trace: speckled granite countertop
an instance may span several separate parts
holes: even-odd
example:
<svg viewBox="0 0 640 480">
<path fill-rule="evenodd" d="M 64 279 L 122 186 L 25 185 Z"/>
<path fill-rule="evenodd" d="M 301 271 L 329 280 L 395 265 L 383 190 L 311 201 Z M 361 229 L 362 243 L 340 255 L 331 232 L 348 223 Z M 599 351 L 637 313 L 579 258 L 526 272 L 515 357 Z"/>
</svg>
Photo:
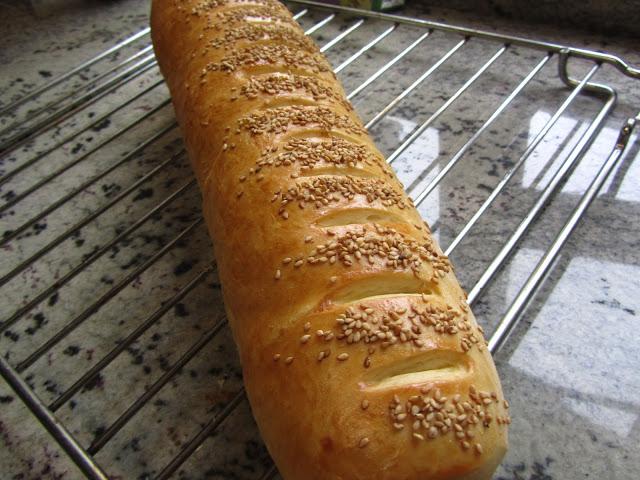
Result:
<svg viewBox="0 0 640 480">
<path fill-rule="evenodd" d="M 205 336 L 208 341 L 94 457 L 115 479 L 151 479 L 207 421 L 224 407 L 241 386 L 241 374 L 230 333 L 219 321 L 223 310 L 208 237 L 201 222 L 199 200 L 187 163 L 179 154 L 181 144 L 170 107 L 158 107 L 167 97 L 162 84 L 104 121 L 100 121 L 0 188 L 3 204 L 58 167 L 66 172 L 0 214 L 3 236 L 88 179 L 105 170 L 104 175 L 2 247 L 1 276 L 106 203 L 115 204 L 0 288 L 0 318 L 8 317 L 82 262 L 91 262 L 55 293 L 48 294 L 0 336 L 0 352 L 14 365 L 25 365 L 23 377 L 47 404 L 54 401 L 88 370 L 165 303 L 156 321 L 106 367 L 59 406 L 56 414 L 86 448 L 103 435 L 112 423 L 170 370 L 192 344 Z M 589 210 L 511 339 L 496 359 L 512 414 L 511 447 L 495 479 L 636 479 L 640 468 L 640 348 L 636 339 L 640 323 L 640 142 L 636 142 Z M 20 7 L 0 4 L 0 99 L 1 105 L 147 26 L 147 0 L 90 3 L 44 19 L 34 19 Z M 512 107 L 509 114 L 495 123 L 420 207 L 445 248 L 567 95 L 551 61 Z M 612 147 L 622 121 L 640 109 L 640 87 L 606 66 L 595 77 L 617 87 L 621 100 L 592 147 L 515 254 L 473 308 L 489 335 Z M 451 255 L 462 283 L 469 289 L 542 190 L 559 158 L 568 151 L 602 102 L 587 96 L 571 107 L 513 180 L 491 211 Z M 405 186 L 417 194 L 539 60 L 542 54 L 514 47 L 505 53 L 461 102 L 446 112 L 394 165 Z M 4 383 L 0 381 L 0 479 L 80 479 L 81 474 Z M 270 464 L 246 402 L 242 403 L 173 476 L 182 479 L 258 479 Z M 385 154 L 457 89 L 498 47 L 483 41 L 471 41 L 448 67 L 425 83 L 408 101 L 371 130 Z M 154 69 L 41 137 L 1 159 L 2 175 L 160 80 Z M 391 81 L 375 84 L 353 101 L 365 121 L 460 39 L 435 34 L 388 77 Z M 640 45 L 632 41 L 596 38 L 579 32 L 537 28 L 496 20 L 479 21 L 445 11 L 430 11 L 435 19 L 612 51 L 638 66 Z M 381 65 L 377 58 L 388 58 L 418 37 L 415 29 L 400 29 L 386 42 L 340 74 L 348 92 Z M 28 356 L 74 318 L 79 325 L 33 363 L 24 364 Z M 355 51 L 367 35 L 355 34 L 327 54 L 335 66 Z M 80 158 L 133 120 L 149 113 L 148 118 L 68 170 L 69 160 Z M 131 159 L 125 154 L 163 127 L 169 131 Z M 313 36 L 321 45 L 338 32 L 333 22 Z M 103 307 L 89 316 L 86 307 L 104 296 Z M 316 16 L 309 15 L 301 21 L 308 27 Z M 152 210 L 171 193 L 175 197 Z M 414 7 L 406 14 L 425 15 Z M 372 24 L 375 34 L 385 26 Z M 585 65 L 571 67 L 581 74 Z"/>
</svg>

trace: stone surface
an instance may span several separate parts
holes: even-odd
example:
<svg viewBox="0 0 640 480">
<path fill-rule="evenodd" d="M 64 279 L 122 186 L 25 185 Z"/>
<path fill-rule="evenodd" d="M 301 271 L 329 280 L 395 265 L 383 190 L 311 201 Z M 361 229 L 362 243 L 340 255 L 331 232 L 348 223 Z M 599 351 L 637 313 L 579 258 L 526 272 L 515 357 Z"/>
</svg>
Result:
<svg viewBox="0 0 640 480">
<path fill-rule="evenodd" d="M 199 199 L 158 71 L 152 68 L 42 135 L 0 158 L 0 175 L 6 175 L 68 137 L 69 141 L 0 186 L 3 205 L 59 169 L 62 173 L 1 213 L 2 235 L 14 230 L 63 197 L 69 199 L 2 246 L 1 275 L 6 275 L 36 254 L 39 258 L 0 288 L 0 318 L 8 318 L 59 279 L 71 278 L 58 291 L 48 293 L 0 335 L 0 352 L 12 365 L 25 367 L 23 377 L 46 404 L 52 403 L 147 320 L 151 325 L 56 410 L 56 415 L 86 449 L 144 394 L 154 390 L 184 354 L 190 358 L 94 457 L 114 479 L 152 479 L 193 436 L 233 398 L 241 385 L 241 372 L 229 330 L 222 322 L 223 307 L 210 244 L 200 217 Z M 633 145 L 588 211 L 513 334 L 496 358 L 512 413 L 511 448 L 495 479 L 635 479 L 640 468 L 640 384 L 636 373 L 640 349 L 634 337 L 640 325 L 639 241 L 640 145 L 636 131 Z M 545 53 L 516 46 L 501 52 L 501 44 L 472 38 L 371 130 L 384 154 L 391 155 L 415 128 L 429 120 L 428 128 L 392 164 L 415 199 L 428 187 L 433 191 L 418 206 L 446 250 L 570 92 L 557 77 L 557 58 L 552 58 L 497 120 L 489 126 L 436 187 L 429 185 L 530 71 L 543 60 Z M 147 0 L 126 0 L 116 3 L 88 3 L 36 20 L 21 6 L 2 5 L 0 24 L 0 105 L 4 105 L 147 26 Z M 580 95 L 515 173 L 510 183 L 451 254 L 461 282 L 470 290 L 530 208 L 603 104 L 602 98 Z M 501 271 L 473 306 L 489 337 L 614 145 L 621 123 L 640 109 L 640 85 L 606 65 L 593 78 L 616 87 L 620 101 L 585 156 Z M 0 463 L 3 479 L 74 479 L 83 477 L 4 382 L 0 384 Z M 176 473 L 175 478 L 259 479 L 270 463 L 247 404 L 243 401 Z M 352 99 L 365 123 L 461 40 L 460 36 L 436 31 L 382 78 Z M 432 19 L 610 51 L 639 66 L 638 42 L 603 39 L 575 31 L 531 28 L 501 20 L 482 23 L 449 11 L 430 11 Z M 348 93 L 424 32 L 402 26 L 339 73 Z M 389 25 L 372 21 L 326 53 L 336 67 Z M 147 45 L 148 36 L 82 74 L 86 79 L 95 78 Z M 430 121 L 443 104 L 495 55 L 488 69 L 452 106 Z M 322 46 L 353 21 L 342 17 L 312 35 Z M 78 325 L 31 363 L 29 356 L 72 322 Z M 52 100 L 86 81 L 75 78 L 46 98 Z M 110 202 L 114 205 L 70 235 L 69 230 Z M 300 20 L 306 29 L 327 14 L 312 11 Z M 571 74 L 581 77 L 592 65 L 572 60 Z M 162 129 L 167 131 L 134 155 L 127 155 Z M 47 102 L 32 102 L 18 111 L 17 119 Z M 8 128 L 15 119 L 1 117 L 0 130 Z M 403 13 L 425 17 L 421 10 L 407 8 Z M 56 246 L 40 254 L 40 249 L 52 241 Z M 201 339 L 201 350 L 189 350 Z"/>
</svg>

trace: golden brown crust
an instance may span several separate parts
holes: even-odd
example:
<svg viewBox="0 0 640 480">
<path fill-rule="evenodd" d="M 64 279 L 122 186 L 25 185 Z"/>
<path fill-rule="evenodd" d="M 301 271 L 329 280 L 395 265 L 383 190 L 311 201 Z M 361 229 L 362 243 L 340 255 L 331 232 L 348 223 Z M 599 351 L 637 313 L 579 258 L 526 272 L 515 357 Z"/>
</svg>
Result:
<svg viewBox="0 0 640 480">
<path fill-rule="evenodd" d="M 240 353 L 248 396 L 262 434 L 280 471 L 286 480 L 427 479 L 488 479 L 506 450 L 509 413 L 487 345 L 448 262 L 350 105 L 325 58 L 300 29 L 286 9 L 274 0 L 153 0 L 151 33 L 160 66 L 169 86 L 190 157 L 203 194 L 204 215 L 216 245 L 216 256 L 230 324 Z"/>
</svg>

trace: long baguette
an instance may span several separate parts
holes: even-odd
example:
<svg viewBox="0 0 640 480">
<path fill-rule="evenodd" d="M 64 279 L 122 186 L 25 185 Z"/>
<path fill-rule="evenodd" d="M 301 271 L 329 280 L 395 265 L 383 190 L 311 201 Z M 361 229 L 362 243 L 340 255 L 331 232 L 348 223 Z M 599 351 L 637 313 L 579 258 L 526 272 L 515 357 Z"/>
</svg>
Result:
<svg viewBox="0 0 640 480">
<path fill-rule="evenodd" d="M 167 82 L 203 198 L 203 212 L 212 237 L 228 315 L 243 367 L 244 380 L 254 415 L 269 450 L 285 480 L 428 479 L 489 479 L 506 450 L 509 413 L 492 359 L 449 263 L 352 108 L 326 59 L 278 1 L 269 0 L 153 0 L 151 21 L 154 49 Z"/>
</svg>

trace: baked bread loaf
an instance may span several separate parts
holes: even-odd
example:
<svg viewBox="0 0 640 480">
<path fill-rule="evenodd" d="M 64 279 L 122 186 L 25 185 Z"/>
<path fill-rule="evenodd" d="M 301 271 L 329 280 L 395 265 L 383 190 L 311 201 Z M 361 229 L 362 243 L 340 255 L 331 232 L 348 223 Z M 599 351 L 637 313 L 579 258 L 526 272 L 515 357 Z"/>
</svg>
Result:
<svg viewBox="0 0 640 480">
<path fill-rule="evenodd" d="M 278 1 L 270 0 L 153 0 L 151 21 L 154 49 L 169 87 L 190 158 L 202 192 L 204 214 L 213 241 L 229 322 L 240 353 L 247 393 L 261 433 L 284 480 L 489 479 L 506 450 L 509 413 L 492 359 L 451 267 L 400 184 L 358 119 L 325 58 Z"/>
</svg>

